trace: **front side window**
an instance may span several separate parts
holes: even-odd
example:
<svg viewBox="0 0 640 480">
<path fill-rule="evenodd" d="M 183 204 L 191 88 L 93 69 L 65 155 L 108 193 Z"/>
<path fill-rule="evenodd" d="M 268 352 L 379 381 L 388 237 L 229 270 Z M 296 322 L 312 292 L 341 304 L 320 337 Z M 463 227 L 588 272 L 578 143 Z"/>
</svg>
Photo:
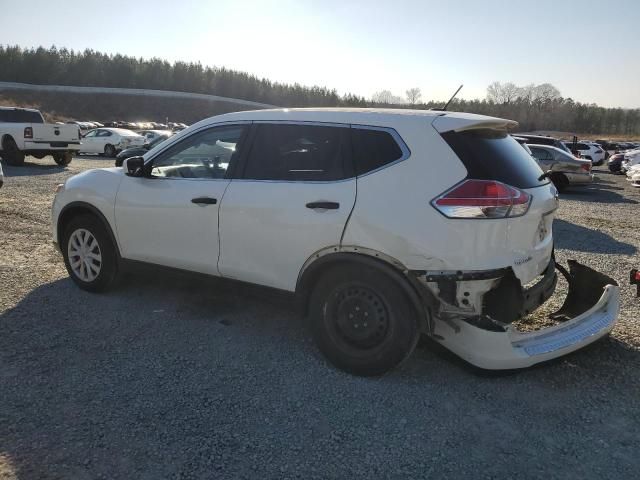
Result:
<svg viewBox="0 0 640 480">
<path fill-rule="evenodd" d="M 97 132 L 96 130 L 91 130 L 93 131 L 89 131 L 85 136 L 85 138 L 91 138 L 96 136 Z"/>
<path fill-rule="evenodd" d="M 243 177 L 247 179 L 258 180 L 302 181 L 331 181 L 352 177 L 350 164 L 349 127 L 291 124 L 259 124 L 247 161 Z"/>
<path fill-rule="evenodd" d="M 180 141 L 165 152 L 153 160 L 151 174 L 156 177 L 173 178 L 225 179 L 228 168 L 240 146 L 246 126 L 233 126 L 215 127 L 192 135 Z"/>
</svg>

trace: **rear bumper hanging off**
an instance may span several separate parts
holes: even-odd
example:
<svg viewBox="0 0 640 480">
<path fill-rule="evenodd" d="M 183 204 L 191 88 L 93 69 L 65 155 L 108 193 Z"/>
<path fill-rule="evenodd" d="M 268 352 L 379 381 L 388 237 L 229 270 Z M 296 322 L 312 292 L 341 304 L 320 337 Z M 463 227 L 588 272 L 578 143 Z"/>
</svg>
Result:
<svg viewBox="0 0 640 480">
<path fill-rule="evenodd" d="M 620 294 L 618 285 L 614 280 L 575 261 L 569 261 L 570 271 L 559 268 L 569 281 L 569 291 L 563 306 L 551 318 L 565 320 L 554 326 L 531 332 L 520 332 L 512 324 L 502 324 L 502 328 L 484 329 L 463 318 L 450 318 L 445 321 L 436 319 L 433 326 L 433 336 L 441 344 L 473 365 L 486 369 L 513 369 L 526 367 L 570 353 L 596 341 L 610 332 L 618 317 L 620 305 Z"/>
</svg>

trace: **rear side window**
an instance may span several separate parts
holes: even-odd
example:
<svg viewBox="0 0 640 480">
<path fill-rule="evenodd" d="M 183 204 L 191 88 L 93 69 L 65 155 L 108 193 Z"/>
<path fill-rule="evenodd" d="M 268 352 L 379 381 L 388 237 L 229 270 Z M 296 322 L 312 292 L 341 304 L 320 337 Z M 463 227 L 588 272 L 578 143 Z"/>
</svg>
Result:
<svg viewBox="0 0 640 480">
<path fill-rule="evenodd" d="M 39 112 L 23 110 L 0 110 L 0 122 L 11 123 L 44 123 L 44 120 Z"/>
<path fill-rule="evenodd" d="M 400 159 L 404 156 L 403 150 L 390 132 L 382 130 L 370 129 L 355 127 L 352 130 L 352 145 L 354 157 L 354 164 L 356 171 L 356 175 L 362 175 L 382 167 Z"/>
<path fill-rule="evenodd" d="M 349 127 L 291 124 L 258 124 L 257 129 L 245 169 L 243 177 L 247 179 L 291 181 L 331 181 L 352 177 L 351 159 L 349 145 Z"/>
<path fill-rule="evenodd" d="M 508 133 L 486 129 L 479 129 L 460 132 L 448 132 L 441 134 L 444 139 L 466 167 L 468 173 L 467 177 L 472 179 L 489 180 L 496 180 L 518 188 L 530 188 L 540 186 L 543 182 L 538 180 L 543 172 L 533 158 Z"/>
</svg>

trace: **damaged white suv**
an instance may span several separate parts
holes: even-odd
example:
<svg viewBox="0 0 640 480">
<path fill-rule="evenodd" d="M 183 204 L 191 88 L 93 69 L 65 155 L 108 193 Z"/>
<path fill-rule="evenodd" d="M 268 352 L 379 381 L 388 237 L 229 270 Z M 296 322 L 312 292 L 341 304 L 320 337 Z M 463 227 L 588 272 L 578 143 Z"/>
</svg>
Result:
<svg viewBox="0 0 640 480">
<path fill-rule="evenodd" d="M 614 280 L 576 263 L 568 273 L 571 291 L 552 328 L 521 334 L 510 324 L 543 304 L 554 291 L 557 280 L 553 257 L 552 223 L 558 204 L 557 192 L 535 162 L 507 132 L 516 122 L 476 115 L 435 111 L 328 109 L 287 109 L 231 113 L 201 121 L 140 157 L 129 158 L 121 168 L 94 169 L 70 178 L 57 192 L 52 211 L 54 240 L 58 242 L 70 277 L 82 288 L 92 291 L 106 290 L 128 261 L 140 261 L 248 282 L 296 293 L 309 316 L 312 333 L 319 348 L 334 365 L 358 375 L 379 375 L 398 365 L 412 353 L 420 334 L 428 335 L 474 365 L 492 370 L 524 367 L 571 352 L 602 337 L 613 328 L 619 309 L 619 290 Z"/>
</svg>

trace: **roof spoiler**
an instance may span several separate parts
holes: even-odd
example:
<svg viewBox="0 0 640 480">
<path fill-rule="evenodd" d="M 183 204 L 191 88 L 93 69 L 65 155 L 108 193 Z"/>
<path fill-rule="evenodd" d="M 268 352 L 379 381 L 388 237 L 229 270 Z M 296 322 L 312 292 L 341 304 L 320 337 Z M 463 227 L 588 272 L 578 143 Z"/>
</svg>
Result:
<svg viewBox="0 0 640 480">
<path fill-rule="evenodd" d="M 511 120 L 475 115 L 466 115 L 462 116 L 454 115 L 443 115 L 435 118 L 431 125 L 440 133 L 451 131 L 459 132 L 463 131 L 481 129 L 509 130 L 517 126 L 518 122 Z"/>
</svg>

